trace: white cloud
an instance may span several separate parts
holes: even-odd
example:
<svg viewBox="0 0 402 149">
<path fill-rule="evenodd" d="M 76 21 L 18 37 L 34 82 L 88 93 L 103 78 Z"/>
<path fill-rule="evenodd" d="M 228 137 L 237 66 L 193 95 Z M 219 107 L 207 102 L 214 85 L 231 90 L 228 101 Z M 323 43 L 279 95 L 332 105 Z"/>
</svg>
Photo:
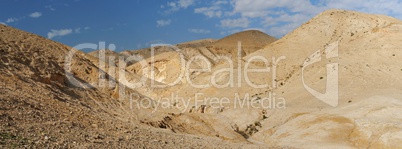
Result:
<svg viewBox="0 0 402 149">
<path fill-rule="evenodd" d="M 168 8 L 167 12 L 171 12 L 180 10 L 181 9 L 185 9 L 190 6 L 194 4 L 195 4 L 195 0 L 178 0 L 174 2 L 169 2 L 168 1 L 167 6 L 169 9 Z M 165 8 L 165 6 L 161 6 L 161 8 Z"/>
<path fill-rule="evenodd" d="M 15 18 L 8 18 L 6 21 L 6 23 L 10 23 L 19 21 L 19 19 Z"/>
<path fill-rule="evenodd" d="M 236 27 L 247 28 L 249 26 L 250 22 L 247 18 L 241 18 L 237 19 L 229 19 L 221 20 L 221 27 L 236 28 Z"/>
<path fill-rule="evenodd" d="M 270 28 L 268 32 L 267 33 L 274 36 L 279 37 L 284 35 L 292 30 L 296 29 L 299 26 L 303 23 L 309 20 L 311 17 L 307 15 L 302 14 L 298 13 L 300 14 L 289 15 L 291 14 L 283 14 L 276 17 L 269 17 L 265 18 L 262 22 L 263 26 L 266 27 Z"/>
<path fill-rule="evenodd" d="M 52 29 L 47 35 L 49 39 L 51 39 L 58 36 L 63 36 L 68 35 L 72 33 L 73 33 L 73 29 L 64 29 L 56 30 Z"/>
<path fill-rule="evenodd" d="M 84 27 L 84 30 L 89 30 L 91 28 L 87 26 L 88 27 Z"/>
<path fill-rule="evenodd" d="M 221 17 L 222 15 L 222 11 L 218 10 L 221 8 L 217 6 L 213 6 L 211 7 L 205 7 L 197 8 L 193 11 L 196 13 L 201 13 L 211 18 L 214 17 Z"/>
<path fill-rule="evenodd" d="M 309 0 L 228 0 L 199 1 L 193 0 L 172 0 L 165 5 L 160 7 L 170 12 L 185 9 L 196 4 L 203 4 L 202 7 L 195 8 L 193 12 L 197 14 L 202 14 L 209 18 L 221 18 L 219 26 L 222 28 L 221 34 L 229 33 L 229 30 L 241 30 L 248 27 L 259 28 L 263 28 L 267 33 L 277 37 L 280 37 L 295 29 L 307 21 L 325 10 L 333 8 L 351 10 L 375 14 L 382 14 L 391 16 L 402 19 L 402 0 L 357 0 L 353 1 L 347 0 L 319 0 L 315 1 Z M 160 20 L 157 25 L 159 27 L 165 26 L 171 23 L 165 20 Z"/>
<path fill-rule="evenodd" d="M 32 13 L 28 16 L 32 18 L 37 18 L 43 15 L 41 14 L 43 13 L 37 12 L 33 12 L 35 13 Z"/>
<path fill-rule="evenodd" d="M 180 7 L 185 8 L 186 8 L 191 5 L 194 4 L 194 0 L 180 0 L 177 2 Z"/>
<path fill-rule="evenodd" d="M 218 0 L 218 1 L 213 2 L 211 6 L 207 7 L 203 7 L 194 9 L 194 12 L 197 13 L 201 13 L 209 17 L 209 18 L 218 17 L 218 18 L 222 16 L 224 13 L 224 11 L 221 6 L 222 5 L 230 4 L 226 1 L 222 0 Z"/>
<path fill-rule="evenodd" d="M 234 0 L 232 14 L 238 14 L 245 18 L 252 18 L 260 23 L 263 27 L 267 28 L 266 30 L 268 34 L 278 37 L 282 36 L 286 34 L 299 26 L 327 8 L 325 5 L 325 0 L 321 1 L 323 5 L 314 5 L 308 0 L 299 0 L 295 1 L 291 0 L 272 0 L 268 1 L 264 0 L 255 0 L 251 1 L 247 0 Z M 326 0 L 329 1 L 333 0 Z"/>
<path fill-rule="evenodd" d="M 157 20 L 156 23 L 157 23 L 157 27 L 163 27 L 171 24 L 171 20 Z"/>
<path fill-rule="evenodd" d="M 58 36 L 65 36 L 71 34 L 77 34 L 81 33 L 81 27 L 77 27 L 79 28 L 71 29 L 63 29 L 57 30 L 53 29 L 49 32 L 47 34 L 47 38 L 51 39 Z M 84 27 L 84 31 L 85 30 L 91 29 L 88 27 Z"/>
<path fill-rule="evenodd" d="M 203 34 L 207 34 L 211 32 L 210 30 L 202 29 L 188 29 L 189 32 L 194 33 Z"/>
<path fill-rule="evenodd" d="M 358 11 L 367 13 L 387 15 L 402 19 L 402 0 L 357 0 L 353 1 L 347 0 L 319 0 L 315 1 L 309 0 L 237 0 L 218 0 L 208 1 L 186 0 L 170 0 L 167 4 L 159 7 L 169 12 L 178 11 L 182 9 L 186 9 L 190 7 L 202 4 L 203 6 L 195 7 L 192 13 L 205 15 L 208 18 L 221 18 L 216 26 L 220 26 L 222 30 L 218 31 L 218 33 L 225 34 L 243 30 L 246 28 L 257 28 L 263 30 L 267 33 L 276 37 L 280 37 L 285 35 L 320 13 L 328 9 L 334 8 Z M 171 24 L 171 20 L 157 20 L 157 27 L 163 27 Z M 190 29 L 187 31 L 194 33 L 203 33 L 208 32 L 208 30 L 204 31 L 197 29 Z"/>
<path fill-rule="evenodd" d="M 32 13 L 27 16 L 17 17 L 19 18 L 13 17 L 9 18 L 4 22 L 8 23 L 11 23 L 21 21 L 25 19 L 26 17 L 37 18 L 43 15 L 41 14 L 43 13 L 37 12 L 33 12 L 35 13 Z"/>
<path fill-rule="evenodd" d="M 218 0 L 214 2 L 213 5 L 218 5 L 225 4 L 229 4 L 229 2 L 225 0 Z"/>
</svg>

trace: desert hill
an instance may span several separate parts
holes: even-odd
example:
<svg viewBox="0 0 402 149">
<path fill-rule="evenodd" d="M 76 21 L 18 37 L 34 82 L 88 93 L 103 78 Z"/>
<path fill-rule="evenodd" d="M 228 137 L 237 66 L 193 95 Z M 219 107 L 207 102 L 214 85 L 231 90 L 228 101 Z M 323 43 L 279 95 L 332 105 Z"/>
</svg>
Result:
<svg viewBox="0 0 402 149">
<path fill-rule="evenodd" d="M 402 96 L 399 92 L 402 88 L 400 81 L 397 76 L 401 74 L 401 63 L 398 59 L 402 57 L 402 45 L 399 39 L 402 35 L 402 21 L 386 16 L 365 14 L 357 12 L 341 10 L 330 10 L 322 13 L 273 44 L 269 45 L 263 49 L 249 55 L 245 59 L 255 56 L 274 57 L 287 56 L 277 67 L 277 80 L 281 85 L 276 91 L 286 98 L 289 103 L 286 112 L 272 116 L 262 123 L 265 127 L 263 131 L 258 132 L 253 138 L 257 140 L 262 136 L 269 136 L 273 137 L 264 141 L 268 143 L 288 144 L 288 141 L 296 140 L 295 146 L 302 145 L 308 148 L 322 145 L 329 146 L 332 142 L 334 147 L 347 147 L 355 146 L 359 148 L 365 148 L 370 146 L 374 148 L 393 148 L 401 145 L 397 136 L 400 132 L 401 125 L 394 123 L 396 121 L 402 121 L 401 117 L 395 117 L 394 113 L 402 110 Z M 339 97 L 338 104 L 335 108 L 324 104 L 306 90 L 304 85 L 311 87 L 320 94 L 328 93 L 331 87 L 330 83 L 339 88 Z M 319 60 L 314 63 L 309 64 L 309 61 Z M 285 134 L 282 130 L 292 130 Z M 337 77 L 329 77 L 331 73 Z M 309 140 L 307 145 L 304 138 Z M 321 59 L 316 58 L 321 55 Z"/>
<path fill-rule="evenodd" d="M 0 146 L 5 147 L 63 147 L 104 147 L 108 146 L 121 147 L 159 147 L 164 146 L 169 148 L 178 147 L 207 147 L 213 144 L 223 147 L 252 146 L 245 144 L 231 144 L 222 142 L 216 138 L 181 135 L 174 134 L 170 132 L 153 129 L 140 123 L 135 114 L 140 112 L 149 113 L 146 109 L 139 110 L 129 108 L 128 102 L 114 97 L 115 89 L 111 89 L 99 87 L 99 67 L 91 61 L 98 62 L 91 56 L 61 44 L 36 35 L 15 29 L 4 25 L 0 25 L 0 94 L 0 131 Z M 71 60 L 71 68 L 65 72 L 66 57 L 70 51 L 75 53 Z M 138 94 L 140 98 L 145 96 L 127 87 L 125 93 L 133 93 Z M 76 77 L 72 82 L 68 81 L 68 77 Z M 110 78 L 110 75 L 105 74 L 105 78 Z M 121 84 L 118 80 L 115 84 Z"/>
<path fill-rule="evenodd" d="M 114 121 L 109 118 L 117 111 L 111 110 L 105 112 L 103 107 L 105 102 L 109 106 L 115 106 L 119 105 L 115 99 L 111 98 L 112 91 L 106 89 L 100 90 L 90 87 L 99 83 L 94 81 L 97 76 L 92 76 L 97 69 L 86 57 L 84 53 L 77 51 L 75 56 L 71 60 L 72 65 L 70 73 L 77 77 L 76 81 L 69 82 L 67 78 L 72 76 L 66 74 L 64 67 L 65 57 L 71 48 L 63 45 L 32 34 L 17 30 L 13 28 L 2 25 L 0 26 L 1 34 L 0 40 L 1 58 L 0 76 L 2 85 L 1 88 L 1 108 L 2 121 L 1 125 L 2 135 L 2 145 L 11 146 L 35 145 L 36 146 L 57 146 L 64 147 L 81 145 L 86 146 L 97 140 L 95 135 L 101 135 L 98 126 L 112 127 Z M 114 137 L 113 131 L 104 131 L 102 138 L 107 137 L 109 140 Z M 128 127 L 129 125 L 120 124 L 116 121 L 116 127 Z M 89 142 L 84 142 L 86 137 Z"/>
<path fill-rule="evenodd" d="M 402 89 L 398 77 L 402 73 L 398 58 L 402 55 L 401 50 L 402 22 L 394 18 L 380 15 L 374 15 L 342 10 L 329 10 L 322 13 L 284 37 L 273 43 L 244 57 L 241 65 L 244 70 L 246 60 L 256 56 L 263 56 L 268 60 L 268 64 L 258 61 L 251 62 L 249 68 L 264 68 L 273 66 L 272 57 L 277 59 L 284 56 L 276 66 L 276 79 L 272 80 L 272 71 L 268 73 L 248 73 L 249 81 L 259 84 L 266 83 L 270 84 L 275 83 L 277 87 L 270 86 L 266 88 L 257 89 L 246 84 L 243 77 L 241 87 L 230 87 L 220 88 L 212 86 L 201 88 L 195 88 L 189 84 L 183 84 L 166 89 L 156 90 L 159 96 L 166 97 L 174 93 L 191 99 L 194 108 L 184 110 L 193 117 L 201 113 L 207 113 L 213 117 L 221 116 L 225 118 L 210 120 L 202 119 L 201 121 L 210 125 L 226 124 L 228 128 L 243 134 L 250 141 L 262 142 L 266 144 L 285 145 L 310 148 L 323 147 L 357 147 L 394 148 L 401 145 L 399 137 L 401 125 L 397 123 L 402 121 L 395 113 L 402 110 L 402 96 L 398 91 Z M 252 108 L 236 109 L 233 104 L 237 92 L 241 98 L 247 93 L 258 99 L 269 97 L 271 93 L 286 100 L 286 109 L 274 108 L 265 110 Z M 209 84 L 212 77 L 221 85 L 229 81 L 232 73 L 235 78 L 240 74 L 236 66 L 233 72 L 214 73 L 231 65 L 227 63 L 220 63 L 213 66 L 212 71 L 196 75 L 192 81 L 196 84 Z M 321 94 L 327 93 L 334 85 L 339 86 L 337 105 L 334 107 L 321 101 L 310 93 L 305 86 L 307 86 Z M 205 97 L 229 98 L 232 102 L 222 107 L 207 104 L 197 103 L 196 94 L 201 94 Z M 183 127 L 174 120 L 183 119 L 183 115 L 167 122 L 173 129 Z M 193 129 L 201 129 L 190 126 L 182 132 L 192 133 Z M 328 78 L 329 74 L 335 74 L 336 78 Z M 334 82 L 339 84 L 331 85 L 326 84 Z M 238 84 L 238 80 L 234 79 L 234 84 Z"/>
</svg>

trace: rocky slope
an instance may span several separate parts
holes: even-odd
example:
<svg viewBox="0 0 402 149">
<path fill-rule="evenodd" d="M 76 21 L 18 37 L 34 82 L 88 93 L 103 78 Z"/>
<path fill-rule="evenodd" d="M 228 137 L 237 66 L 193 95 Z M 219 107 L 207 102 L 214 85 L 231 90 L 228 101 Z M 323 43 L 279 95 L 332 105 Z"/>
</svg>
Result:
<svg viewBox="0 0 402 149">
<path fill-rule="evenodd" d="M 99 78 L 99 67 L 93 63 L 99 61 L 92 57 L 56 42 L 6 26 L 0 25 L 0 110 L 0 146 L 9 148 L 52 147 L 86 147 L 90 148 L 105 147 L 141 148 L 146 147 L 152 148 L 159 147 L 175 148 L 200 147 L 212 147 L 211 144 L 223 147 L 254 147 L 248 144 L 229 144 L 215 138 L 179 135 L 167 131 L 152 129 L 138 121 L 141 112 L 150 113 L 147 109 L 130 108 L 128 99 L 113 97 L 120 82 L 116 80 L 115 84 L 108 87 L 102 87 Z M 133 93 L 138 95 L 138 100 L 146 97 L 128 87 L 123 91 L 128 94 Z M 66 59 L 69 52 L 75 52 L 71 61 Z M 103 74 L 104 78 L 112 78 L 109 74 Z M 69 69 L 65 69 L 66 64 L 71 64 Z M 73 82 L 68 80 L 74 76 Z"/>
</svg>

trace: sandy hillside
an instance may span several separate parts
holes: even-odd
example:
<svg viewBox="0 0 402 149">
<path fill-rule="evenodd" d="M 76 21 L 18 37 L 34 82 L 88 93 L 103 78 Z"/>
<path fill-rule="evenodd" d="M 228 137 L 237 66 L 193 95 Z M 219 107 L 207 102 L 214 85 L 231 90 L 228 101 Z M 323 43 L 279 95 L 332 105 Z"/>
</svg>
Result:
<svg viewBox="0 0 402 149">
<path fill-rule="evenodd" d="M 288 100 L 288 108 L 284 111 L 271 111 L 279 114 L 274 114 L 263 122 L 264 130 L 257 133 L 253 138 L 269 143 L 288 144 L 292 140 L 294 145 L 315 148 L 323 145 L 336 147 L 381 148 L 391 148 L 400 147 L 401 118 L 395 114 L 402 110 L 402 103 L 400 91 L 402 87 L 398 77 L 402 72 L 400 68 L 401 64 L 399 60 L 402 55 L 402 45 L 400 41 L 402 34 L 402 21 L 386 16 L 365 14 L 351 11 L 337 10 L 329 10 L 319 15 L 273 44 L 266 47 L 269 51 L 262 49 L 248 56 L 256 55 L 268 57 L 274 57 L 287 56 L 277 67 L 278 80 L 283 85 L 275 90 Z M 325 90 L 331 88 L 330 82 L 334 86 L 339 83 L 339 101 L 336 107 L 328 106 L 306 91 L 301 78 L 304 77 L 305 85 L 323 94 L 331 91 Z M 320 54 L 322 60 L 308 65 L 309 61 L 313 61 Z M 337 74 L 339 82 L 334 82 L 336 77 L 328 78 L 329 74 Z"/>
<path fill-rule="evenodd" d="M 65 57 L 71 48 L 44 38 L 9 27 L 0 24 L 0 78 L 1 82 L 0 95 L 0 131 L 0 146 L 9 148 L 40 147 L 87 147 L 91 148 L 104 147 L 154 148 L 159 147 L 175 148 L 202 147 L 210 148 L 212 143 L 215 146 L 240 148 L 253 146 L 249 144 L 229 144 L 216 138 L 175 134 L 171 132 L 150 128 L 137 121 L 135 114 L 143 111 L 147 114 L 147 109 L 130 109 L 126 101 L 113 98 L 114 89 L 106 89 L 96 86 L 101 82 L 96 82 L 98 75 L 98 67 L 90 62 L 91 57 L 77 50 L 72 60 L 71 68 L 68 72 L 74 75 L 77 82 L 70 82 L 66 79 L 71 76 L 64 71 Z M 126 88 L 125 93 L 135 93 L 142 97 L 138 92 Z"/>
<path fill-rule="evenodd" d="M 394 148 L 400 146 L 401 120 L 397 113 L 402 110 L 402 104 L 400 91 L 402 87 L 399 82 L 398 76 L 402 73 L 398 59 L 402 55 L 400 38 L 402 29 L 401 21 L 387 16 L 365 14 L 351 11 L 337 10 L 329 10 L 319 15 L 284 37 L 260 50 L 250 54 L 243 58 L 243 62 L 255 56 L 262 56 L 269 60 L 267 64 L 256 61 L 250 63 L 249 68 L 264 68 L 268 65 L 273 67 L 272 57 L 278 59 L 284 56 L 277 65 L 275 79 L 272 73 L 248 73 L 249 81 L 258 84 L 269 83 L 269 87 L 257 89 L 245 83 L 244 77 L 241 79 L 242 85 L 238 87 L 239 80 L 234 79 L 234 87 L 218 87 L 229 81 L 231 77 L 237 78 L 240 74 L 245 75 L 235 67 L 233 72 L 222 72 L 217 74 L 213 73 L 231 66 L 225 62 L 214 65 L 211 72 L 205 72 L 197 75 L 191 80 L 197 84 L 210 84 L 212 78 L 219 85 L 200 88 L 195 88 L 187 83 L 154 91 L 160 96 L 169 97 L 173 93 L 190 99 L 190 104 L 183 114 L 168 121 L 160 120 L 157 121 L 166 123 L 173 129 L 178 129 L 185 133 L 197 134 L 193 131 L 206 129 L 180 123 L 189 119 L 211 126 L 219 125 L 243 135 L 248 141 L 278 145 L 289 145 L 295 147 L 304 147 L 308 148 L 327 147 L 365 148 L 370 146 L 376 148 Z M 240 94 L 240 100 L 246 100 L 245 95 L 250 94 L 252 99 L 257 101 L 274 93 L 277 100 L 286 99 L 286 108 L 270 107 L 266 109 L 262 108 L 235 108 L 236 93 Z M 327 78 L 331 74 L 338 74 L 339 99 L 335 108 L 321 101 L 308 92 L 305 86 L 309 87 L 321 94 L 326 93 L 326 89 L 336 85 L 326 83 L 334 83 L 335 77 Z M 221 99 L 228 97 L 232 102 L 225 105 L 207 104 L 198 101 L 196 94 L 202 94 L 201 98 L 206 97 L 215 97 Z M 224 128 L 214 129 L 213 133 L 200 131 L 204 134 L 213 135 Z M 225 131 L 223 137 L 238 140 Z M 186 102 L 178 102 L 179 107 L 185 107 Z M 313 59 L 318 61 L 308 65 Z M 320 55 L 322 61 L 315 59 Z M 245 63 L 241 63 L 243 70 Z M 156 120 L 149 119 L 152 123 Z M 276 86 L 270 85 L 274 82 Z"/>
</svg>

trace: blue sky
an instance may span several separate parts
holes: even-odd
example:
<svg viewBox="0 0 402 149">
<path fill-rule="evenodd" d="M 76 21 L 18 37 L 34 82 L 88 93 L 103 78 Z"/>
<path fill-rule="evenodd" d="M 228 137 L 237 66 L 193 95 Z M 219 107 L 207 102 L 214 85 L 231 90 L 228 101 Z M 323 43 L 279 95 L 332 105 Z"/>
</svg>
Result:
<svg viewBox="0 0 402 149">
<path fill-rule="evenodd" d="M 222 0 L 203 1 L 199 0 L 116 0 L 112 1 L 100 0 L 42 0 L 38 1 L 26 0 L 4 0 L 0 6 L 0 23 L 33 33 L 62 43 L 70 46 L 74 46 L 83 43 L 97 43 L 104 40 L 107 44 L 115 44 L 118 51 L 135 49 L 147 47 L 154 43 L 163 43 L 174 44 L 182 42 L 206 38 L 213 38 L 218 39 L 236 32 L 252 29 L 257 29 L 275 37 L 279 38 L 291 31 L 326 9 L 335 8 L 359 11 L 368 13 L 383 14 L 402 19 L 402 2 L 398 0 L 358 0 L 352 1 L 346 0 Z"/>
</svg>

